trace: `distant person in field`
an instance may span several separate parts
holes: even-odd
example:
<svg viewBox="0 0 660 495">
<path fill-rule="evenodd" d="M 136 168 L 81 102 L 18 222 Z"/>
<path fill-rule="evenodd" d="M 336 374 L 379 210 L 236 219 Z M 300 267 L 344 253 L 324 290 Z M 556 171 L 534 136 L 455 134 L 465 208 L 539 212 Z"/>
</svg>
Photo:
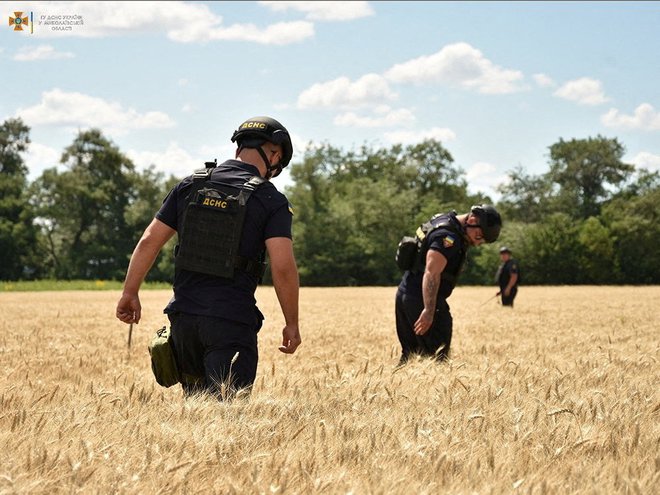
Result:
<svg viewBox="0 0 660 495">
<path fill-rule="evenodd" d="M 500 290 L 497 295 L 501 297 L 501 305 L 513 308 L 515 298 L 518 292 L 519 274 L 519 266 L 517 260 L 513 259 L 511 251 L 508 247 L 504 246 L 499 250 L 501 263 L 496 274 L 496 281 L 499 286 Z"/>
<path fill-rule="evenodd" d="M 178 233 L 178 243 L 175 253 L 175 272 L 172 298 L 163 311 L 168 315 L 181 384 L 186 395 L 205 391 L 220 397 L 220 390 L 250 390 L 256 376 L 258 357 L 257 335 L 264 318 L 257 306 L 254 294 L 264 273 L 266 252 L 269 259 L 273 283 L 285 321 L 279 351 L 293 354 L 301 343 L 299 328 L 299 277 L 292 246 L 292 209 L 287 199 L 270 181 L 288 165 L 293 153 L 291 138 L 286 128 L 270 117 L 254 117 L 242 123 L 230 139 L 238 145 L 234 157 L 219 165 L 211 162 L 173 187 L 133 252 L 116 310 L 116 317 L 127 324 L 140 322 L 141 306 L 138 291 L 160 250 L 169 239 Z"/>
<path fill-rule="evenodd" d="M 436 215 L 418 229 L 415 237 L 403 237 L 397 253 L 397 262 L 400 268 L 405 270 L 396 294 L 395 309 L 397 335 L 401 346 L 400 366 L 404 364 L 414 355 L 433 356 L 439 361 L 445 361 L 449 356 L 452 335 L 453 321 L 447 300 L 455 287 L 470 247 L 494 242 L 498 239 L 502 223 L 500 215 L 493 206 L 485 204 L 474 205 L 469 212 L 460 215 L 453 211 L 449 213 Z M 414 254 L 403 254 L 406 245 L 414 249 Z"/>
</svg>

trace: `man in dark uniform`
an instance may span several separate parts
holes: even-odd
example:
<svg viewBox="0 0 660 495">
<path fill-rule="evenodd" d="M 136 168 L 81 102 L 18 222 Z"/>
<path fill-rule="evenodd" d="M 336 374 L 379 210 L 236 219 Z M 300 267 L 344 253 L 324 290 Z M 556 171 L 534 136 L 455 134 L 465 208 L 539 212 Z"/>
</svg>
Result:
<svg viewBox="0 0 660 495">
<path fill-rule="evenodd" d="M 503 306 L 508 306 L 513 307 L 515 298 L 518 290 L 519 274 L 519 269 L 518 262 L 512 258 L 512 254 L 508 247 L 504 246 L 499 250 L 501 262 L 496 275 L 496 282 L 498 283 L 500 290 L 497 295 L 501 296 L 501 302 Z"/>
<path fill-rule="evenodd" d="M 402 352 L 399 364 L 405 364 L 412 355 L 433 356 L 440 361 L 446 360 L 449 355 L 452 334 L 453 320 L 446 300 L 452 293 L 465 260 L 468 248 L 479 245 L 485 242 L 491 243 L 497 240 L 502 224 L 500 215 L 491 205 L 474 205 L 469 213 L 458 215 L 454 212 L 443 215 L 436 215 L 430 220 L 431 230 L 426 234 L 417 233 L 424 236 L 416 264 L 412 269 L 405 271 L 397 291 L 395 302 L 397 336 L 401 345 Z"/>
<path fill-rule="evenodd" d="M 265 252 L 269 258 L 273 283 L 285 320 L 280 351 L 292 354 L 301 343 L 298 321 L 299 278 L 292 246 L 292 210 L 286 198 L 268 179 L 278 175 L 291 159 L 293 151 L 289 133 L 280 123 L 270 117 L 254 117 L 244 122 L 231 138 L 237 144 L 236 157 L 216 166 L 211 161 L 206 168 L 184 179 L 171 190 L 135 248 L 129 264 L 122 295 L 117 305 L 116 317 L 126 323 L 138 323 L 142 314 L 138 293 L 141 283 L 164 244 L 177 232 L 178 238 L 172 299 L 163 311 L 168 315 L 181 383 L 185 394 L 208 392 L 219 397 L 227 391 L 249 390 L 255 379 L 258 360 L 257 334 L 264 319 L 256 304 L 254 294 L 263 272 Z"/>
</svg>

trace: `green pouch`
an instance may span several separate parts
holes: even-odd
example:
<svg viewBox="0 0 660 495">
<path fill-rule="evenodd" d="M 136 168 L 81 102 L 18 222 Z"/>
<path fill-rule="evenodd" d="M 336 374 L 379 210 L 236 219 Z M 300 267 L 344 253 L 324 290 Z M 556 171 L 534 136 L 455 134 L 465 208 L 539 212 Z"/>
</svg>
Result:
<svg viewBox="0 0 660 495">
<path fill-rule="evenodd" d="M 180 379 L 171 338 L 170 330 L 165 325 L 157 331 L 148 347 L 149 353 L 151 357 L 151 362 L 152 370 L 156 379 L 157 383 L 164 387 L 169 387 L 179 383 Z"/>
</svg>

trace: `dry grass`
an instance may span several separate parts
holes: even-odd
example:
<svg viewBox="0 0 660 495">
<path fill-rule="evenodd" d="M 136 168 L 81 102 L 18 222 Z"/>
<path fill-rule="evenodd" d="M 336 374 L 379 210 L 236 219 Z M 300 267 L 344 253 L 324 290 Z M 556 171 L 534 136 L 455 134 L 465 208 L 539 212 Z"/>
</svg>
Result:
<svg viewBox="0 0 660 495">
<path fill-rule="evenodd" d="M 660 481 L 659 372 L 660 287 L 522 287 L 514 311 L 487 300 L 496 289 L 459 287 L 450 300 L 454 321 L 453 361 L 442 365 L 420 359 L 394 372 L 399 350 L 394 328 L 394 288 L 302 289 L 301 296 L 302 347 L 292 357 L 277 352 L 282 320 L 272 288 L 260 288 L 257 295 L 267 321 L 260 335 L 261 358 L 256 386 L 251 399 L 228 404 L 206 399 L 183 400 L 179 388 L 161 389 L 152 378 L 146 347 L 151 334 L 166 321 L 162 313 L 170 291 L 143 292 L 144 321 L 134 329 L 132 350 L 127 351 L 127 327 L 113 318 L 118 292 L 0 293 L 0 357 L 4 372 L 0 376 L 0 493 L 206 493 L 507 494 L 658 493 Z"/>
</svg>

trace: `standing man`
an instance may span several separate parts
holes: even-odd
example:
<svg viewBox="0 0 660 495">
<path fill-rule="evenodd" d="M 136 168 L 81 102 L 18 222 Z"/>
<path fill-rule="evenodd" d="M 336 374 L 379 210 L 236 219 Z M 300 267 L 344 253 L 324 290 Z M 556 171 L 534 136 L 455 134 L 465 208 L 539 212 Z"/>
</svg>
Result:
<svg viewBox="0 0 660 495">
<path fill-rule="evenodd" d="M 508 247 L 504 246 L 499 250 L 501 262 L 496 275 L 496 282 L 498 283 L 500 290 L 497 295 L 501 296 L 501 302 L 503 306 L 509 306 L 513 308 L 515 298 L 517 294 L 519 278 L 519 269 L 518 262 L 512 258 L 512 254 Z"/>
<path fill-rule="evenodd" d="M 217 166 L 207 161 L 207 168 L 185 178 L 171 190 L 135 248 L 130 261 L 121 297 L 116 308 L 116 317 L 127 324 L 140 322 L 141 306 L 138 294 L 140 286 L 162 247 L 174 234 L 178 234 L 178 245 L 175 251 L 175 274 L 172 298 L 164 310 L 170 320 L 172 337 L 181 382 L 185 395 L 206 391 L 219 397 L 223 388 L 233 393 L 240 389 L 249 390 L 255 380 L 258 360 L 257 335 L 264 317 L 257 307 L 254 295 L 265 268 L 265 252 L 269 257 L 273 283 L 285 321 L 280 352 L 293 354 L 301 343 L 298 319 L 299 278 L 292 246 L 292 210 L 286 198 L 271 182 L 291 160 L 293 151 L 289 133 L 279 122 L 269 117 L 259 116 L 244 121 L 230 139 L 237 144 L 235 157 Z"/>
<path fill-rule="evenodd" d="M 453 321 L 446 299 L 450 296 L 456 284 L 467 254 L 467 250 L 472 246 L 478 246 L 485 242 L 490 243 L 497 241 L 502 224 L 500 215 L 493 206 L 483 204 L 473 206 L 469 213 L 458 215 L 454 212 L 436 215 L 428 222 L 420 227 L 417 232 L 417 239 L 420 246 L 418 256 L 411 269 L 405 271 L 397 291 L 395 302 L 395 310 L 397 334 L 402 350 L 399 365 L 405 364 L 412 355 L 433 356 L 440 361 L 446 360 L 449 354 L 452 335 Z"/>
</svg>

